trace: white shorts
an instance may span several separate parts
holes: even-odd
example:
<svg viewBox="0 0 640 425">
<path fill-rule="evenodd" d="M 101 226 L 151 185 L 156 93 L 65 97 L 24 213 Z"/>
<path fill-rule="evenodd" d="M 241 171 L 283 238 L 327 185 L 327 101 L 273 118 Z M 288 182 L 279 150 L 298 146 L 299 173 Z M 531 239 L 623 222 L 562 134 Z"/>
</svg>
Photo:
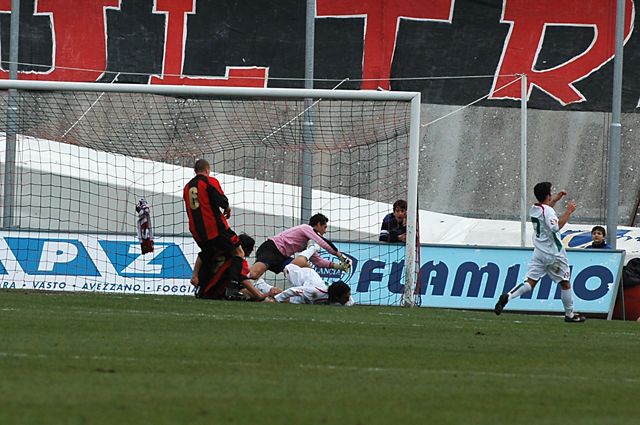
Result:
<svg viewBox="0 0 640 425">
<path fill-rule="evenodd" d="M 300 267 L 295 264 L 289 263 L 283 270 L 285 276 L 292 286 L 319 286 L 321 287 L 326 286 L 322 279 L 315 270 L 309 267 Z"/>
<path fill-rule="evenodd" d="M 558 283 L 562 281 L 570 281 L 570 269 L 567 258 L 566 256 L 552 256 L 536 253 L 535 250 L 528 267 L 527 278 L 537 281 L 542 278 L 546 273 L 554 282 Z"/>
</svg>

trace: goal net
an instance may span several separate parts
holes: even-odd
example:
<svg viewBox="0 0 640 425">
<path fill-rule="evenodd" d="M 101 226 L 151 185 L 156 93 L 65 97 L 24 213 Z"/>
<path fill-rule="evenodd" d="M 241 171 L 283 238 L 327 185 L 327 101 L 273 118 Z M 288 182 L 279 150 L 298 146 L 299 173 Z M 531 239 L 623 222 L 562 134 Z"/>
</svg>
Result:
<svg viewBox="0 0 640 425">
<path fill-rule="evenodd" d="M 318 270 L 327 281 L 342 279 L 350 285 L 357 303 L 391 305 L 411 303 L 405 280 L 414 285 L 415 244 L 378 244 L 380 224 L 396 199 L 405 199 L 416 210 L 417 156 L 419 125 L 419 96 L 414 93 L 268 89 L 245 89 L 1 81 L 0 85 L 1 135 L 3 237 L 0 241 L 0 268 L 5 287 L 153 293 L 190 293 L 189 277 L 198 249 L 190 236 L 181 190 L 192 177 L 194 160 L 201 158 L 208 160 L 232 207 L 231 227 L 239 234 L 244 232 L 256 239 L 256 248 L 267 238 L 308 220 L 311 214 L 322 213 L 330 219 L 326 237 L 354 259 L 353 271 Z M 136 202 L 143 197 L 149 202 L 156 250 L 143 256 L 136 235 Z M 265 280 L 279 286 L 286 285 L 282 277 L 268 273 Z M 415 236 L 415 220 L 409 220 L 409 234 Z"/>
</svg>

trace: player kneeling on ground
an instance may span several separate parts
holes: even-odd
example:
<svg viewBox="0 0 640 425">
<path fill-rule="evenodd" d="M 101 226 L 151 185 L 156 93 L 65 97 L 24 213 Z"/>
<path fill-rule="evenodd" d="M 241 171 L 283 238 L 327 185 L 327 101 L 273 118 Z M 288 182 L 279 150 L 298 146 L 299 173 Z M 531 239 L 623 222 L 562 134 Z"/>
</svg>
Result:
<svg viewBox="0 0 640 425">
<path fill-rule="evenodd" d="M 249 267 L 246 259 L 244 259 L 242 269 L 240 282 L 236 284 L 231 278 L 230 272 L 233 260 L 227 257 L 221 255 L 217 257 L 217 262 L 213 267 L 211 277 L 207 279 L 205 284 L 201 284 L 202 280 L 196 284 L 195 298 L 236 300 L 251 301 L 274 301 L 271 297 L 282 291 L 278 288 L 272 288 L 266 292 L 262 292 L 256 289 L 249 278 Z M 249 256 L 252 251 L 255 244 L 254 239 L 244 233 L 239 236 L 244 253 Z M 196 262 L 196 269 L 203 265 Z"/>
<path fill-rule="evenodd" d="M 285 266 L 283 271 L 291 287 L 274 296 L 275 302 L 287 302 L 295 304 L 318 304 L 353 305 L 354 301 L 351 297 L 351 290 L 348 284 L 341 281 L 337 281 L 333 283 L 328 287 L 316 271 L 310 267 L 302 267 L 298 264 L 307 262 L 312 255 L 317 252 L 320 248 L 317 244 L 310 242 L 308 248 L 301 253 L 296 257 L 295 261 Z M 269 285 L 261 279 L 255 286 L 264 293 L 272 293 L 273 287 Z"/>
</svg>

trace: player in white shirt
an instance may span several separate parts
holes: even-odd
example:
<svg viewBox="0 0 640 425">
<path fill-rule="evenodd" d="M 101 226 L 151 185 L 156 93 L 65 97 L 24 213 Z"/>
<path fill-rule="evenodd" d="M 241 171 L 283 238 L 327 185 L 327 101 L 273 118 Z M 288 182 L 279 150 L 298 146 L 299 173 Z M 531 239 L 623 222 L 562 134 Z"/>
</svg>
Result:
<svg viewBox="0 0 640 425">
<path fill-rule="evenodd" d="M 587 320 L 584 316 L 574 311 L 573 304 L 573 295 L 570 282 L 570 269 L 566 251 L 561 241 L 560 229 L 568 222 L 569 218 L 576 208 L 576 204 L 572 201 L 568 203 L 566 211 L 558 218 L 553 206 L 568 193 L 562 190 L 552 197 L 551 182 L 537 183 L 533 190 L 538 202 L 531 207 L 530 214 L 534 229 L 533 239 L 534 251 L 528 267 L 526 282 L 518 285 L 507 293 L 500 295 L 494 310 L 497 315 L 501 314 L 508 301 L 521 296 L 533 290 L 539 280 L 546 274 L 561 286 L 561 298 L 565 312 L 565 322 L 579 323 Z"/>
<path fill-rule="evenodd" d="M 317 272 L 312 267 L 300 267 L 298 264 L 290 263 L 283 270 L 284 274 L 291 286 L 274 297 L 276 302 L 288 302 L 294 304 L 330 304 L 351 305 L 354 303 L 351 297 L 350 287 L 345 283 L 341 281 L 337 281 L 333 283 L 328 287 Z M 304 259 L 308 262 L 312 255 L 321 248 L 314 242 L 310 241 L 307 248 L 296 257 L 296 259 Z M 272 287 L 262 280 L 260 280 L 254 285 L 260 290 L 264 292 L 270 291 Z"/>
</svg>

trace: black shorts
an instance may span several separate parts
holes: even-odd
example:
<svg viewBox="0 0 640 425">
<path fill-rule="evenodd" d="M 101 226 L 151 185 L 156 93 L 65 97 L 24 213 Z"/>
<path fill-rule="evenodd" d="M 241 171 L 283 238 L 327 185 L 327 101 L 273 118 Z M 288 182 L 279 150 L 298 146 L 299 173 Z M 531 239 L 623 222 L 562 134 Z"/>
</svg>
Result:
<svg viewBox="0 0 640 425">
<path fill-rule="evenodd" d="M 218 257 L 212 265 L 212 267 L 208 268 L 203 266 L 199 275 L 200 280 L 195 292 L 195 297 L 198 298 L 222 300 L 220 299 L 239 301 L 247 301 L 251 299 L 241 291 L 245 286 L 231 281 L 231 270 L 233 260 L 223 257 Z"/>
<path fill-rule="evenodd" d="M 263 243 L 261 244 L 256 253 L 256 262 L 261 262 L 267 265 L 267 269 L 277 274 L 283 271 L 285 266 L 289 264 L 293 259 L 284 255 L 280 252 L 273 241 L 268 239 Z"/>
<path fill-rule="evenodd" d="M 229 282 L 229 271 L 230 261 L 224 257 L 219 257 L 207 264 L 203 264 L 199 274 L 199 284 L 195 292 L 196 298 L 215 299 L 223 299 Z"/>
<path fill-rule="evenodd" d="M 241 245 L 240 239 L 234 231 L 230 229 L 227 229 L 214 239 L 203 242 L 196 242 L 201 249 L 201 254 L 200 252 L 201 259 L 210 258 L 214 255 L 224 255 L 229 256 L 235 249 L 237 247 Z"/>
<path fill-rule="evenodd" d="M 214 239 L 202 243 L 198 242 L 201 251 L 198 255 L 202 262 L 202 267 L 199 274 L 199 281 L 204 282 L 208 282 L 213 275 L 215 268 L 220 265 L 218 263 L 220 257 L 230 258 L 232 255 L 236 247 L 240 246 L 240 239 L 232 230 L 228 229 L 225 232 Z"/>
</svg>

